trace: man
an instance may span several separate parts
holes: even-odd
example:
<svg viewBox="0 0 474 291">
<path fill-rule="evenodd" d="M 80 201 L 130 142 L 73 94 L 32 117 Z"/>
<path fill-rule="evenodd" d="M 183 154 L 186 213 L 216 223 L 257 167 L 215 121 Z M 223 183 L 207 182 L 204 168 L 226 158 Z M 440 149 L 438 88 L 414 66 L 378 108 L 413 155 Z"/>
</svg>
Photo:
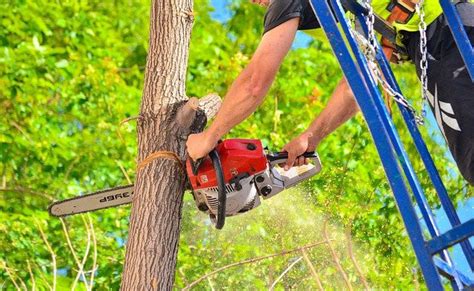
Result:
<svg viewBox="0 0 474 291">
<path fill-rule="evenodd" d="M 302 30 L 318 28 L 319 24 L 311 8 L 308 0 L 272 0 L 264 19 L 264 33 L 261 41 L 249 64 L 240 74 L 229 89 L 222 106 L 213 123 L 204 132 L 189 136 L 187 143 L 187 149 L 192 160 L 204 157 L 213 149 L 220 138 L 254 112 L 264 99 L 284 58 L 288 52 L 298 29 Z M 427 29 L 429 61 L 428 78 L 429 102 L 442 132 L 446 138 L 450 149 L 463 176 L 474 186 L 474 84 L 471 80 L 447 25 L 438 0 L 425 0 L 424 7 L 426 15 L 425 22 L 429 25 Z M 322 139 L 356 114 L 359 109 L 348 83 L 343 79 L 336 88 L 326 107 L 304 132 L 284 146 L 283 150 L 288 152 L 288 160 L 284 169 L 307 162 L 300 155 L 307 151 L 314 151 Z M 414 15 L 406 24 L 394 24 L 403 38 L 403 42 L 411 59 L 417 66 L 417 72 L 420 73 L 419 62 L 421 55 L 419 49 L 418 16 Z M 460 3 L 466 6 L 461 9 L 465 15 L 461 15 L 471 42 L 474 42 L 474 5 L 467 3 Z M 373 6 L 376 13 L 387 18 L 390 13 L 386 10 L 389 0 L 373 0 Z M 267 6 L 271 0 L 251 0 L 255 3 Z"/>
</svg>

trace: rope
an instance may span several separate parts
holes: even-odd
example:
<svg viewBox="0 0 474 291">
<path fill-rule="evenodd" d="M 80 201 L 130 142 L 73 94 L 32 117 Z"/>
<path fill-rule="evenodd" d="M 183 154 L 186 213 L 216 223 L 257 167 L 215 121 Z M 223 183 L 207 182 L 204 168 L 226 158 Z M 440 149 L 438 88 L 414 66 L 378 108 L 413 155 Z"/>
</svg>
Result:
<svg viewBox="0 0 474 291">
<path fill-rule="evenodd" d="M 149 164 L 154 161 L 158 159 L 166 159 L 174 161 L 178 164 L 182 173 L 184 174 L 186 173 L 185 168 L 181 160 L 177 154 L 173 152 L 169 151 L 156 151 L 149 155 L 144 159 L 138 163 L 136 172 L 137 171 L 138 172 L 144 168 Z"/>
</svg>

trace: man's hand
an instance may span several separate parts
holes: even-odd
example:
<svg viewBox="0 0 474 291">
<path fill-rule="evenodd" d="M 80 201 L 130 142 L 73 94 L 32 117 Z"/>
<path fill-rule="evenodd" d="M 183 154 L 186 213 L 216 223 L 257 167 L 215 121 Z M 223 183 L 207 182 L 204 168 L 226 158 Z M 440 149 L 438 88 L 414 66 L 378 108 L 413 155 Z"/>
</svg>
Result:
<svg viewBox="0 0 474 291">
<path fill-rule="evenodd" d="M 252 3 L 257 4 L 261 6 L 265 6 L 265 7 L 269 6 L 270 2 L 270 0 L 251 0 Z"/>
<path fill-rule="evenodd" d="M 286 171 L 290 169 L 291 167 L 296 166 L 300 166 L 304 164 L 308 164 L 308 160 L 303 157 L 299 157 L 306 152 L 310 152 L 316 150 L 316 142 L 314 141 L 313 134 L 308 132 L 304 132 L 299 136 L 295 138 L 288 143 L 283 147 L 283 151 L 288 152 L 288 158 L 287 163 L 283 166 Z"/>
<path fill-rule="evenodd" d="M 208 155 L 209 152 L 215 148 L 217 142 L 211 139 L 206 132 L 195 134 L 191 134 L 188 138 L 186 145 L 188 154 L 191 159 L 195 161 Z"/>
</svg>

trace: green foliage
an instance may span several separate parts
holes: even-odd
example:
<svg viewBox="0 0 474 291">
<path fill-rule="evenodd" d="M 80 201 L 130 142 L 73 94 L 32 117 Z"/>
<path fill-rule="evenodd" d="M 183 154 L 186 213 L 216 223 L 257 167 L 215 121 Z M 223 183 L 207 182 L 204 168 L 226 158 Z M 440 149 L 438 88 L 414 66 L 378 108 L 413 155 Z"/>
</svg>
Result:
<svg viewBox="0 0 474 291">
<path fill-rule="evenodd" d="M 16 284 L 47 290 L 53 281 L 52 249 L 56 262 L 58 289 L 67 289 L 74 284 L 78 271 L 76 261 L 67 242 L 67 234 L 79 259 L 88 253 L 84 268 L 89 272 L 87 278 L 94 272 L 96 289 L 115 289 L 119 287 L 127 232 L 129 207 L 106 210 L 82 217 L 74 217 L 66 219 L 67 233 L 59 220 L 48 216 L 46 209 L 51 200 L 127 183 L 128 177 L 133 180 L 136 154 L 135 128 L 133 122 L 120 125 L 120 121 L 138 114 L 147 48 L 149 1 L 18 1 L 0 3 L 0 117 L 0 222 L 0 285 L 9 290 Z M 322 240 L 323 221 L 330 220 L 330 237 L 335 240 L 333 246 L 353 286 L 362 288 L 362 282 L 348 254 L 346 229 L 352 234 L 356 257 L 369 284 L 375 288 L 413 289 L 414 281 L 422 281 L 413 254 L 373 144 L 362 117 L 358 116 L 327 138 L 318 148 L 325 169 L 316 179 L 293 191 L 289 191 L 268 201 L 256 211 L 229 220 L 224 232 L 215 231 L 204 216 L 197 211 L 190 195 L 186 195 L 176 283 L 178 289 L 219 267 L 251 258 L 293 249 Z M 271 149 L 278 150 L 291 138 L 300 133 L 323 108 L 342 75 L 327 43 L 316 41 L 308 47 L 290 52 L 265 102 L 253 116 L 231 132 L 228 136 L 261 138 Z M 196 20 L 192 37 L 187 84 L 188 96 L 201 96 L 214 90 L 223 96 L 235 77 L 248 62 L 262 32 L 263 9 L 242 1 L 235 1 L 230 7 L 234 16 L 228 23 L 220 24 L 208 15 L 212 8 L 206 0 L 195 2 Z M 200 283 L 198 289 L 214 287 L 265 289 L 302 253 L 294 253 L 228 269 Z M 455 173 L 455 166 L 447 157 L 439 135 L 428 145 L 455 201 L 473 195 Z M 345 288 L 344 283 L 327 246 L 322 244 L 307 251 L 325 286 L 334 289 Z M 301 260 L 276 287 L 317 288 L 307 265 Z M 406 65 L 396 69 L 405 93 L 414 100 L 419 100 L 418 85 L 411 66 Z M 419 161 L 415 161 L 415 167 L 433 202 L 434 195 L 427 176 Z M 402 136 L 411 157 L 417 154 L 405 131 Z M 426 138 L 434 134 L 427 131 L 432 125 L 422 129 Z M 394 112 L 396 124 L 402 127 L 398 112 Z M 78 286 L 85 288 L 81 278 Z"/>
</svg>

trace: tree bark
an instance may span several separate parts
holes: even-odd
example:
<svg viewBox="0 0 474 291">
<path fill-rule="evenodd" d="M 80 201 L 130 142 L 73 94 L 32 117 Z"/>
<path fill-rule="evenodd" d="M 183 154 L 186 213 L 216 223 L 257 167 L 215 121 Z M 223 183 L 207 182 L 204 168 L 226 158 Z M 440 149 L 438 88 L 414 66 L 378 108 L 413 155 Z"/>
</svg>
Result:
<svg viewBox="0 0 474 291">
<path fill-rule="evenodd" d="M 193 21 L 193 0 L 152 0 L 150 20 L 150 43 L 147 61 L 143 95 L 137 127 L 138 141 L 138 161 L 142 161 L 149 155 L 157 151 L 167 151 L 175 153 L 183 163 L 185 159 L 185 142 L 190 133 L 202 130 L 206 122 L 206 114 L 214 114 L 220 100 L 214 95 L 200 102 L 194 98 L 187 102 L 185 91 L 185 82 L 188 57 L 190 35 Z M 127 242 L 125 263 L 121 286 L 121 290 L 169 290 L 173 287 L 180 228 L 183 193 L 185 189 L 186 177 L 181 164 L 171 159 L 156 159 L 142 168 L 137 175 L 130 219 L 129 237 Z M 210 108 L 198 110 L 200 104 Z"/>
</svg>

